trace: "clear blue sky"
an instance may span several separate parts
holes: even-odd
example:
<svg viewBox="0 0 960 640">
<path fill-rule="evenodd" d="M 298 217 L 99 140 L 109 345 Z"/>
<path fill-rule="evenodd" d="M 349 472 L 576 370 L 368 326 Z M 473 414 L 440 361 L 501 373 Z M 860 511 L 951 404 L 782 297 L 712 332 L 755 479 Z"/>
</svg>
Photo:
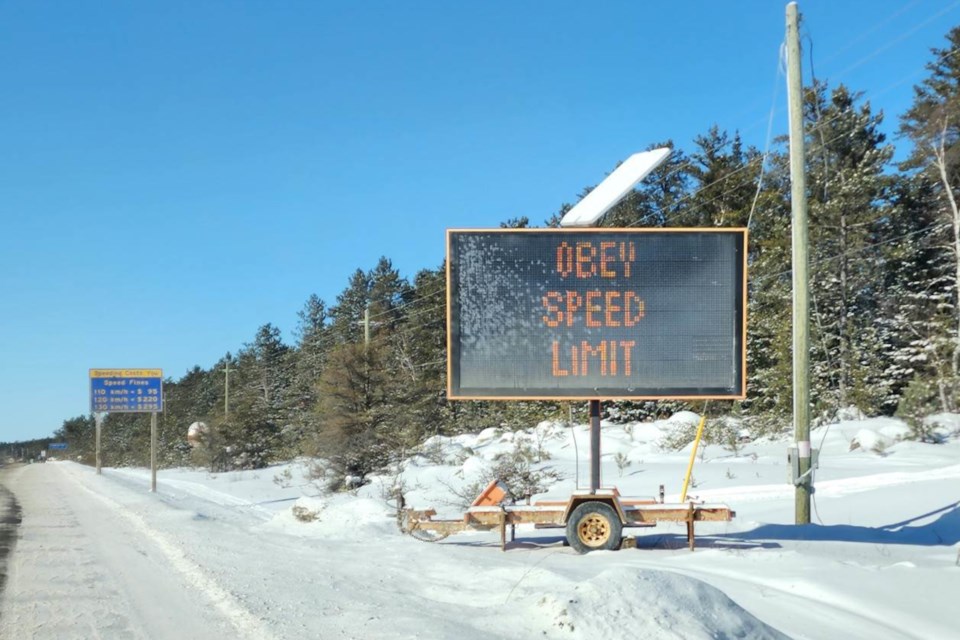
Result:
<svg viewBox="0 0 960 640">
<path fill-rule="evenodd" d="M 508 218 L 525 215 L 538 225 L 633 152 L 669 138 L 689 152 L 692 138 L 716 124 L 763 148 L 775 82 L 779 85 L 773 134 L 786 132 L 784 77 L 777 75 L 786 3 L 772 0 L 736 2 L 352 2 L 1 2 L 0 7 L 0 356 L 0 441 L 49 436 L 67 418 L 89 412 L 88 368 L 151 367 L 177 379 L 195 364 L 205 367 L 252 339 L 258 326 L 271 321 L 291 340 L 297 312 L 312 292 L 332 304 L 356 268 L 369 269 L 385 254 L 406 278 L 442 262 L 446 227 L 491 227 Z M 929 48 L 945 46 L 944 34 L 960 21 L 960 1 L 801 1 L 816 77 L 846 84 L 887 114 L 890 134 L 930 59 Z"/>
</svg>

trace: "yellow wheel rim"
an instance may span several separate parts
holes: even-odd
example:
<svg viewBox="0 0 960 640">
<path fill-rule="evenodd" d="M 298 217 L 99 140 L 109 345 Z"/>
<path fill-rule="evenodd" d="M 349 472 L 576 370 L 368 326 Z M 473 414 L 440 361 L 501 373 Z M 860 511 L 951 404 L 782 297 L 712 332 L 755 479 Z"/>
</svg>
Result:
<svg viewBox="0 0 960 640">
<path fill-rule="evenodd" d="M 577 529 L 578 538 L 582 544 L 591 547 L 598 547 L 604 545 L 610 537 L 611 533 L 611 528 L 610 523 L 607 518 L 597 513 L 590 513 L 580 520 Z"/>
</svg>

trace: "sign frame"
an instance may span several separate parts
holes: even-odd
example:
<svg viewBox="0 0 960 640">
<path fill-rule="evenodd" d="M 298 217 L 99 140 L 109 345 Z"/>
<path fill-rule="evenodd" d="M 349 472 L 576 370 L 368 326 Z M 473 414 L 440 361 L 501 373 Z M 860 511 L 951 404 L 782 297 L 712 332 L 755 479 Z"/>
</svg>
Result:
<svg viewBox="0 0 960 640">
<path fill-rule="evenodd" d="M 447 399 L 452 400 L 493 401 L 551 401 L 618 400 L 647 401 L 652 400 L 742 400 L 746 397 L 747 375 L 747 272 L 748 229 L 744 227 L 715 227 L 704 228 L 672 227 L 638 228 L 561 227 L 557 228 L 489 229 L 476 228 L 448 229 L 446 236 L 446 316 L 447 342 Z M 715 234 L 738 235 L 736 248 L 740 259 L 736 265 L 739 278 L 732 284 L 735 288 L 736 319 L 735 335 L 739 368 L 736 372 L 737 383 L 730 393 L 632 393 L 626 389 L 618 389 L 612 393 L 608 390 L 579 388 L 582 393 L 563 394 L 559 393 L 498 393 L 490 395 L 460 391 L 459 374 L 455 370 L 455 340 L 459 340 L 459 329 L 454 326 L 454 282 L 453 237 L 458 234 L 549 234 L 566 235 L 571 238 L 603 234 Z"/>
</svg>

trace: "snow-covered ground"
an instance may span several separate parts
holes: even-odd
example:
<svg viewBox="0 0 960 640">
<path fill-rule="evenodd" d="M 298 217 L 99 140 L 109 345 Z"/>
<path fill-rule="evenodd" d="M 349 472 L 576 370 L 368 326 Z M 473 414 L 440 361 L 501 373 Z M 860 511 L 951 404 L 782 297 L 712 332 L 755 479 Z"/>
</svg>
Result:
<svg viewBox="0 0 960 640">
<path fill-rule="evenodd" d="M 323 494 L 297 462 L 262 470 L 215 474 L 185 469 L 160 471 L 157 494 L 150 494 L 147 469 L 105 469 L 99 478 L 91 468 L 64 461 L 5 469 L 0 481 L 18 496 L 23 518 L 0 608 L 0 638 L 534 638 L 960 638 L 955 606 L 960 589 L 960 416 L 935 416 L 941 425 L 942 445 L 900 441 L 907 427 L 892 418 L 849 421 L 813 430 L 814 445 L 822 443 L 813 525 L 794 527 L 794 492 L 787 480 L 786 440 L 747 442 L 736 452 L 710 445 L 696 461 L 692 497 L 728 505 L 738 513 L 731 523 L 698 523 L 697 550 L 687 550 L 683 524 L 626 531 L 637 536 L 637 548 L 577 556 L 554 530 L 518 530 L 518 538 L 502 553 L 497 532 L 459 534 L 432 545 L 400 534 L 386 497 L 397 478 L 385 475 L 353 493 Z M 459 514 L 457 493 L 482 477 L 494 456 L 524 440 L 544 453 L 542 465 L 564 476 L 541 497 L 564 498 L 577 486 L 577 450 L 580 456 L 579 485 L 587 483 L 588 427 L 544 423 L 526 432 L 485 431 L 479 434 L 430 440 L 399 475 L 410 507 L 436 507 L 442 516 Z M 678 495 L 691 450 L 665 451 L 657 443 L 695 415 L 682 413 L 669 421 L 603 426 L 603 479 L 626 495 L 653 496 L 664 483 L 669 501 Z M 631 463 L 619 470 L 614 457 L 620 452 Z M 294 513 L 317 516 L 306 523 Z"/>
</svg>

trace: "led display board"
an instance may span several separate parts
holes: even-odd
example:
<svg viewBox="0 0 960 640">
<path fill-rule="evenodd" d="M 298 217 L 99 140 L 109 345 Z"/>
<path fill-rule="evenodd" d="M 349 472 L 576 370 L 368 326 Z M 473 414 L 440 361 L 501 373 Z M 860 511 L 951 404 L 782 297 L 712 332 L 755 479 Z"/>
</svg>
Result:
<svg viewBox="0 0 960 640">
<path fill-rule="evenodd" d="M 746 229 L 556 229 L 448 230 L 447 238 L 448 397 L 452 399 L 741 399 L 745 397 Z"/>
</svg>

